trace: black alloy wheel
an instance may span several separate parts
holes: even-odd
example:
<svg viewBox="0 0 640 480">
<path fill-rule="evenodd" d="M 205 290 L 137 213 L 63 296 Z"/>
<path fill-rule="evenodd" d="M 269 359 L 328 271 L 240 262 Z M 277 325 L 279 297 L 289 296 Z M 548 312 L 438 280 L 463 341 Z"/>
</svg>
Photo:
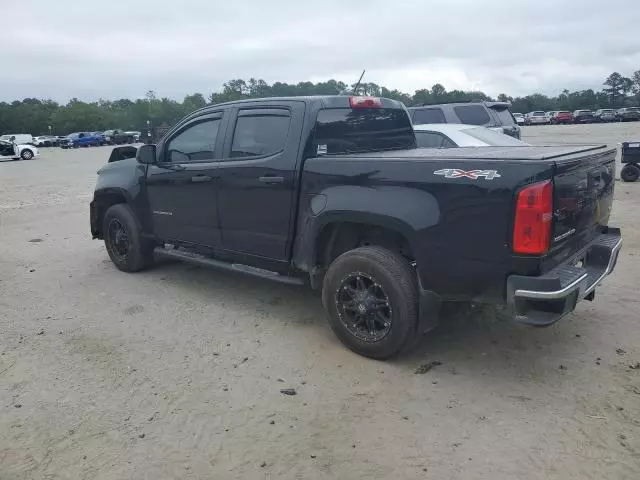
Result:
<svg viewBox="0 0 640 480">
<path fill-rule="evenodd" d="M 130 249 L 129 240 L 126 225 L 117 218 L 112 218 L 109 223 L 107 235 L 108 237 L 108 243 L 112 253 L 120 262 L 126 262 Z"/>
<path fill-rule="evenodd" d="M 335 293 L 336 308 L 341 321 L 348 332 L 358 339 L 368 343 L 381 341 L 391 329 L 393 314 L 392 307 L 385 291 L 375 278 L 368 274 L 361 272 L 355 272 L 346 275 Z"/>
</svg>

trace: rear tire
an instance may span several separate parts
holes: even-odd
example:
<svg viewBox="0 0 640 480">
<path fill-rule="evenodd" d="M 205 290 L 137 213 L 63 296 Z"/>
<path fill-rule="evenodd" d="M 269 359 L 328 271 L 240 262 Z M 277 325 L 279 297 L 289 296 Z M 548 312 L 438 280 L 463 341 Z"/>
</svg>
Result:
<svg viewBox="0 0 640 480">
<path fill-rule="evenodd" d="M 366 246 L 349 251 L 341 255 L 331 263 L 324 278 L 322 295 L 324 307 L 328 314 L 330 327 L 338 337 L 348 348 L 361 355 L 376 359 L 386 359 L 392 357 L 409 348 L 416 336 L 418 321 L 418 288 L 415 274 L 406 259 L 394 252 L 377 246 Z M 361 296 L 359 292 L 367 292 Z"/>
<path fill-rule="evenodd" d="M 622 169 L 620 173 L 621 179 L 626 182 L 633 182 L 637 181 L 640 177 L 640 166 L 633 164 L 626 164 Z"/>
<path fill-rule="evenodd" d="M 154 264 L 153 243 L 141 237 L 141 231 L 134 213 L 130 206 L 126 204 L 117 204 L 110 207 L 104 215 L 102 231 L 106 248 L 111 260 L 118 269 L 127 272 L 137 272 Z"/>
</svg>

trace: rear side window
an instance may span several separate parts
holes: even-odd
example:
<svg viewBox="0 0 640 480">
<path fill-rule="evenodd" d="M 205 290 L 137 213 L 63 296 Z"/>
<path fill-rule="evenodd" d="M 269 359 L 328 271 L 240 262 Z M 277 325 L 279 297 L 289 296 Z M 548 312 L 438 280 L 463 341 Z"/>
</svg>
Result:
<svg viewBox="0 0 640 480">
<path fill-rule="evenodd" d="M 308 154 L 313 155 L 331 155 L 352 153 L 415 148 L 416 144 L 415 137 L 410 119 L 405 110 L 401 109 L 388 109 L 362 108 L 356 109 L 345 108 L 341 109 L 323 109 L 318 112 L 315 133 L 314 149 Z"/>
<path fill-rule="evenodd" d="M 499 120 L 500 124 L 505 126 L 512 125 L 516 123 L 515 119 L 512 114 L 508 108 L 492 108 Z"/>
<path fill-rule="evenodd" d="M 424 131 L 415 131 L 416 139 L 418 148 L 453 148 L 457 146 L 456 144 L 443 134 L 438 132 Z"/>
<path fill-rule="evenodd" d="M 425 108 L 423 109 L 419 109 L 413 110 L 413 124 L 418 125 L 436 123 L 447 123 L 443 112 L 441 108 Z"/>
<path fill-rule="evenodd" d="M 284 149 L 289 130 L 290 116 L 288 111 L 275 109 L 271 112 L 260 110 L 256 113 L 252 113 L 251 110 L 240 111 L 235 128 L 230 156 L 232 158 L 267 156 L 276 154 Z"/>
<path fill-rule="evenodd" d="M 463 124 L 480 125 L 485 125 L 491 123 L 491 119 L 485 107 L 481 105 L 465 105 L 463 106 L 457 106 L 453 108 L 455 113 Z"/>
</svg>

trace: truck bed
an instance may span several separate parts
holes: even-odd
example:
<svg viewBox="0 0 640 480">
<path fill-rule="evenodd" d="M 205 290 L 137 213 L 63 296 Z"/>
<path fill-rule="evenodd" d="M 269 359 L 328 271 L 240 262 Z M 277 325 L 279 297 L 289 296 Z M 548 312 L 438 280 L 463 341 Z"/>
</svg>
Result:
<svg viewBox="0 0 640 480">
<path fill-rule="evenodd" d="M 380 159 L 389 160 L 426 159 L 440 160 L 444 159 L 469 160 L 503 160 L 532 161 L 557 160 L 563 157 L 569 159 L 573 156 L 596 152 L 600 150 L 615 152 L 615 149 L 608 149 L 606 145 L 599 145 L 573 145 L 551 146 L 503 147 L 465 147 L 441 149 L 430 149 L 426 148 L 409 150 L 395 150 L 383 152 L 378 152 L 337 156 L 330 158 L 347 158 L 355 160 L 370 160 Z"/>
</svg>

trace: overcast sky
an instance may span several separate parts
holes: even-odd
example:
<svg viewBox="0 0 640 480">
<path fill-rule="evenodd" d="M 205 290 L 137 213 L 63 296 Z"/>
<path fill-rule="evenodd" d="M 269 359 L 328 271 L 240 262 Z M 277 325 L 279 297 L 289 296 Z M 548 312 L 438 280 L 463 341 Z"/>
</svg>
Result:
<svg viewBox="0 0 640 480">
<path fill-rule="evenodd" d="M 319 0 L 188 0 L 163 2 L 159 0 L 114 0 L 99 2 L 76 0 L 2 0 L 0 35 L 0 101 L 28 97 L 51 98 L 61 102 L 76 97 L 87 100 L 142 97 L 147 90 L 154 89 L 158 95 L 181 99 L 187 93 L 217 91 L 227 79 L 256 77 L 271 82 L 321 81 L 331 78 L 354 83 L 363 67 L 367 69 L 365 80 L 410 93 L 440 82 L 448 89 L 479 89 L 491 94 L 525 95 L 536 91 L 555 95 L 563 89 L 601 88 L 602 81 L 614 70 L 629 75 L 640 68 L 640 0 Z"/>
</svg>

